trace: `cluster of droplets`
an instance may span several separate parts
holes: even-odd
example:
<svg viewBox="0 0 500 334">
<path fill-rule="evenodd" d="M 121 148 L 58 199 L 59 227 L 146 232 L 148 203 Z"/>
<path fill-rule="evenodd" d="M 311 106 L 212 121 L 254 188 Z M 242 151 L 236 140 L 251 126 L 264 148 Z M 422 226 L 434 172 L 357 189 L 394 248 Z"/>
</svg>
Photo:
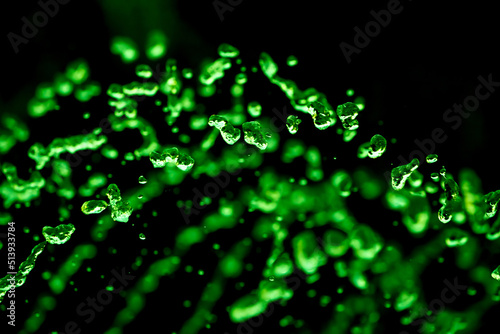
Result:
<svg viewBox="0 0 500 334">
<path fill-rule="evenodd" d="M 285 302 L 293 297 L 293 291 L 286 283 L 296 267 L 304 273 L 307 283 L 313 283 L 320 278 L 318 269 L 326 264 L 329 257 L 334 258 L 334 270 L 339 277 L 347 277 L 355 288 L 369 292 L 373 282 L 367 278 L 371 275 L 380 275 L 387 307 L 392 307 L 399 312 L 408 308 L 414 314 L 420 292 L 415 282 L 424 265 L 429 250 L 414 252 L 419 261 L 413 268 L 405 265 L 399 250 L 387 244 L 370 225 L 357 223 L 344 204 L 344 199 L 356 191 L 367 200 L 382 196 L 383 187 L 373 174 L 361 168 L 352 173 L 337 169 L 326 182 L 319 183 L 324 177 L 319 148 L 306 145 L 301 140 L 291 139 L 284 144 L 282 159 L 285 164 L 302 157 L 307 162 L 306 179 L 281 181 L 271 173 L 260 175 L 259 188 L 245 193 L 243 200 L 221 199 L 219 212 L 207 214 L 200 226 L 189 226 L 178 234 L 174 253 L 157 262 L 127 297 L 127 308 L 124 312 L 132 319 L 143 307 L 144 295 L 152 291 L 146 282 L 154 282 L 178 269 L 181 255 L 192 245 L 203 241 L 207 234 L 221 228 L 233 228 L 244 210 L 243 201 L 250 211 L 258 210 L 265 214 L 256 223 L 252 234 L 256 240 L 273 238 L 273 247 L 263 272 L 263 278 L 254 291 L 235 301 L 228 309 L 231 321 L 241 322 L 263 313 L 271 302 L 279 301 Z M 445 193 L 439 198 L 442 206 L 437 215 L 442 223 L 459 220 L 462 205 L 473 220 L 473 231 L 481 230 L 490 241 L 500 237 L 500 218 L 493 225 L 485 222 L 496 214 L 500 197 L 500 190 L 481 196 L 473 177 L 465 173 L 461 195 L 458 184 L 445 170 L 431 175 L 432 182 L 424 184 L 424 176 L 417 170 L 420 162 L 416 158 L 408 164 L 393 168 L 391 172 L 392 187 L 385 196 L 390 208 L 401 212 L 403 223 L 411 233 L 418 235 L 428 229 L 430 210 L 424 193 L 437 193 L 439 181 Z M 165 121 L 171 126 L 182 110 L 192 108 L 193 89 L 183 88 L 181 75 L 174 60 L 170 59 L 159 83 L 134 81 L 125 85 L 112 84 L 107 91 L 115 114 L 109 118 L 114 131 L 138 127 L 144 139 L 143 147 L 126 155 L 125 160 L 148 156 L 155 169 L 172 164 L 177 167 L 163 174 L 183 175 L 193 167 L 195 159 L 173 147 L 161 151 L 152 127 L 137 115 L 137 96 L 153 96 L 159 91 L 168 96 L 168 105 L 162 111 L 170 112 Z M 344 129 L 337 129 L 347 142 L 353 139 L 359 126 L 357 118 L 360 108 L 356 103 L 348 102 L 338 106 L 335 114 L 325 96 L 312 88 L 301 92 L 293 81 L 277 76 L 278 66 L 267 53 L 261 53 L 259 63 L 264 75 L 284 92 L 295 110 L 311 115 L 315 128 L 325 130 L 334 125 L 338 116 Z M 244 141 L 264 151 L 270 144 L 270 135 L 263 131 L 260 121 L 245 122 L 237 113 L 221 116 L 213 115 L 208 118 L 198 113 L 191 117 L 192 129 L 201 130 L 208 125 L 215 128 L 200 147 L 208 151 L 219 132 L 227 144 L 234 146 L 241 136 L 241 131 L 232 125 L 242 126 Z M 200 315 L 208 314 L 222 292 L 226 279 L 240 277 L 244 258 L 249 252 L 253 240 L 245 237 L 221 257 L 214 279 L 206 288 L 200 310 L 186 324 L 180 333 L 194 333 L 205 319 Z M 46 148 L 37 143 L 30 151 L 30 157 L 36 161 L 38 169 L 63 152 L 71 153 L 85 149 L 96 150 L 107 142 L 97 131 L 91 134 L 55 140 Z M 239 50 L 228 44 L 221 44 L 218 50 L 220 58 L 203 64 L 199 80 L 203 94 L 209 96 L 215 92 L 215 81 L 221 79 L 231 67 L 231 59 L 239 56 Z M 113 221 L 127 222 L 132 213 L 132 205 L 123 199 L 116 184 L 109 184 L 106 194 L 110 204 L 103 200 L 92 200 L 84 202 L 80 210 L 87 215 L 100 213 L 110 206 Z M 75 230 L 72 224 L 43 228 L 44 242 L 35 247 L 27 261 L 19 267 L 21 285 L 46 244 L 62 244 L 67 242 Z M 376 311 L 372 300 L 349 296 L 344 303 L 337 305 L 337 314 L 328 328 L 335 328 L 338 323 L 348 323 L 355 314 L 371 314 Z M 45 180 L 34 173 L 28 182 L 17 178 L 16 168 L 7 163 L 2 166 L 10 190 L 25 194 L 31 188 L 40 190 Z M 439 239 L 440 245 L 460 249 L 473 249 L 473 237 L 462 229 L 446 227 Z M 378 158 L 386 151 L 387 141 L 383 136 L 376 134 L 358 149 L 358 158 Z M 114 38 L 111 50 L 126 62 L 132 62 L 138 58 L 137 47 L 129 38 Z M 56 159 L 53 165 L 52 187 L 70 195 L 68 165 Z M 166 37 L 156 31 L 148 37 L 147 55 L 149 59 L 158 59 L 166 53 Z M 289 213 L 303 223 L 306 229 L 290 238 L 293 257 L 285 249 L 284 243 L 289 234 L 285 217 Z M 94 174 L 79 190 L 80 196 L 92 196 L 98 188 L 107 184 L 105 175 Z M 81 64 L 73 67 L 68 79 L 76 84 L 85 82 L 89 70 Z M 242 72 L 237 75 L 231 92 L 236 101 L 240 99 L 247 76 Z M 136 65 L 136 76 L 149 80 L 155 74 L 148 65 Z M 286 119 L 286 126 L 290 134 L 296 134 L 301 120 L 290 114 Z M 256 100 L 247 104 L 248 115 L 256 118 L 262 115 L 262 107 Z M 332 222 L 334 227 L 327 229 L 322 238 L 317 238 L 311 228 Z M 207 162 L 195 175 L 210 172 L 216 176 L 220 166 Z M 117 158 L 117 150 L 105 145 L 100 152 L 109 159 Z M 148 180 L 142 175 L 138 180 L 145 191 L 150 191 L 158 176 L 152 175 L 153 181 L 147 186 Z M 297 66 L 297 57 L 290 56 L 287 60 L 289 66 Z M 500 281 L 500 266 L 490 275 Z M 181 74 L 186 78 L 192 78 L 192 72 L 185 68 Z M 437 155 L 430 155 L 425 159 L 429 163 L 437 162 Z M 89 247 L 87 251 L 88 259 L 95 255 L 95 248 Z M 0 282 L 0 294 L 5 290 L 6 282 L 3 278 Z M 348 261 L 343 257 L 352 249 L 353 259 Z M 242 104 L 235 104 L 232 111 L 243 111 Z M 40 95 L 50 96 L 50 91 L 42 87 Z M 332 298 L 323 295 L 322 303 L 327 305 Z M 365 324 L 367 333 L 376 320 Z M 135 207 L 140 205 L 135 197 L 130 199 Z M 398 263 L 399 269 L 390 268 L 391 263 Z M 309 187 L 307 179 L 318 183 Z M 146 240 L 145 234 L 140 232 L 139 239 Z M 51 283 L 52 290 L 57 292 L 56 283 Z M 211 200 L 203 198 L 204 205 Z M 198 158 L 199 150 L 192 154 Z M 121 320 L 121 326 L 129 320 Z"/>
<path fill-rule="evenodd" d="M 155 151 L 151 152 L 149 156 L 154 168 L 161 168 L 165 167 L 168 163 L 172 163 L 178 168 L 183 171 L 189 171 L 193 166 L 195 162 L 192 157 L 184 153 L 180 153 L 176 147 L 164 149 L 162 153 Z"/>
<path fill-rule="evenodd" d="M 216 128 L 219 130 L 222 137 L 227 144 L 232 145 L 240 139 L 241 135 L 241 130 L 232 126 L 228 120 L 224 116 L 212 115 L 209 119 L 208 125 Z"/>
<path fill-rule="evenodd" d="M 57 96 L 64 97 L 73 94 L 76 99 L 81 102 L 86 102 L 96 96 L 100 95 L 101 91 L 100 84 L 97 82 L 89 79 L 90 75 L 90 71 L 88 63 L 83 59 L 78 59 L 67 65 L 65 73 L 60 73 L 56 74 L 52 82 L 46 82 L 39 84 L 34 97 L 28 101 L 28 114 L 32 117 L 43 117 L 47 112 L 59 109 Z"/>
<path fill-rule="evenodd" d="M 271 133 L 264 133 L 260 124 L 258 121 L 249 121 L 251 122 L 246 122 L 242 124 L 243 133 L 245 142 L 250 145 L 254 145 L 261 150 L 265 150 L 269 144 L 267 139 L 271 137 Z"/>
</svg>

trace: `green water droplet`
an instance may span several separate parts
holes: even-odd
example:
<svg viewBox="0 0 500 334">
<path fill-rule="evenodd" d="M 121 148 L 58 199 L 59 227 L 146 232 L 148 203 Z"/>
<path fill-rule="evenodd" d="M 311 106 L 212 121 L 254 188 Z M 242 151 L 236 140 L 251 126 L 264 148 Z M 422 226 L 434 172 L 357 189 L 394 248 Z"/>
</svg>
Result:
<svg viewBox="0 0 500 334">
<path fill-rule="evenodd" d="M 239 54 L 239 50 L 231 45 L 226 43 L 223 43 L 219 45 L 218 49 L 218 53 L 220 57 L 230 58 L 234 58 L 238 56 Z"/>
<path fill-rule="evenodd" d="M 193 73 L 192 69 L 188 68 L 185 68 L 182 70 L 182 74 L 185 79 L 191 79 L 193 77 Z"/>
<path fill-rule="evenodd" d="M 149 78 L 152 76 L 153 72 L 150 66 L 146 64 L 141 64 L 137 65 L 135 70 L 138 77 L 145 78 Z"/>
<path fill-rule="evenodd" d="M 235 76 L 235 82 L 240 85 L 242 85 L 246 83 L 247 81 L 247 75 L 244 73 L 240 73 Z"/>
<path fill-rule="evenodd" d="M 259 117 L 261 114 L 262 108 L 260 104 L 256 101 L 251 101 L 253 102 L 249 102 L 247 108 L 249 114 L 253 117 Z"/>
<path fill-rule="evenodd" d="M 386 139 L 382 136 L 378 134 L 376 134 L 371 138 L 370 142 L 370 146 L 368 152 L 368 156 L 373 159 L 379 157 L 384 153 L 386 149 L 387 143 Z"/>
<path fill-rule="evenodd" d="M 498 266 L 491 274 L 492 277 L 496 280 L 500 281 L 500 266 Z"/>
<path fill-rule="evenodd" d="M 83 203 L 81 210 L 83 213 L 87 215 L 92 214 L 98 214 L 105 210 L 106 209 L 108 205 L 105 201 L 101 200 L 91 200 Z"/>
<path fill-rule="evenodd" d="M 273 78 L 277 72 L 278 71 L 278 67 L 268 53 L 262 52 L 260 55 L 259 60 L 259 64 L 261 68 L 265 75 L 269 78 Z M 253 73 L 257 70 L 254 66 L 252 69 Z"/>
<path fill-rule="evenodd" d="M 139 184 L 146 184 L 148 181 L 145 177 L 141 175 L 138 179 Z"/>
<path fill-rule="evenodd" d="M 419 160 L 415 157 L 411 162 L 406 165 L 404 165 L 393 168 L 391 172 L 392 184 L 393 189 L 398 190 L 402 190 L 407 180 L 413 172 L 417 169 L 419 165 Z"/>
<path fill-rule="evenodd" d="M 49 226 L 43 227 L 42 232 L 47 242 L 51 244 L 63 244 L 67 242 L 75 231 L 75 228 L 73 224 L 61 224 L 54 228 Z"/>
<path fill-rule="evenodd" d="M 128 202 L 122 200 L 119 188 L 116 184 L 110 184 L 107 189 L 106 195 L 110 201 L 110 205 L 112 210 L 111 216 L 114 221 L 124 222 L 128 222 L 128 220 L 133 211 L 132 208 Z"/>
<path fill-rule="evenodd" d="M 431 154 L 426 157 L 426 162 L 429 163 L 434 163 L 438 161 L 438 155 L 436 154 Z"/>
<path fill-rule="evenodd" d="M 296 56 L 291 55 L 287 57 L 287 61 L 286 61 L 288 66 L 292 67 L 297 65 L 298 64 L 298 60 Z"/>
<path fill-rule="evenodd" d="M 335 124 L 336 120 L 333 116 L 333 111 L 328 110 L 323 103 L 317 101 L 313 101 L 307 108 L 309 114 L 312 116 L 315 127 L 321 130 L 325 130 L 329 127 Z M 355 128 L 351 129 L 354 130 Z"/>
<path fill-rule="evenodd" d="M 476 288 L 471 286 L 472 287 L 468 287 L 467 290 L 467 294 L 471 296 L 473 296 L 477 294 L 477 290 Z"/>
<path fill-rule="evenodd" d="M 454 228 L 447 230 L 447 234 L 448 234 L 445 240 L 447 246 L 450 247 L 457 247 L 462 246 L 466 244 L 468 240 L 468 234 L 464 231 L 458 228 Z"/>
<path fill-rule="evenodd" d="M 287 118 L 286 123 L 287 128 L 291 135 L 297 133 L 299 124 L 302 122 L 298 117 L 293 115 L 289 115 Z"/>
</svg>

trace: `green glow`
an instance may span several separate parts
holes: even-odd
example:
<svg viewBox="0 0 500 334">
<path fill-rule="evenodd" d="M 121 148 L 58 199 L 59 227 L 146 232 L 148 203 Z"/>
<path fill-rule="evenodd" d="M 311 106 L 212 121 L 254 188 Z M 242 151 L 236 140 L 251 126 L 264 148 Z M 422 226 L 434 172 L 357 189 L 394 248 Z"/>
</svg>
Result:
<svg viewBox="0 0 500 334">
<path fill-rule="evenodd" d="M 222 43 L 224 44 L 219 45 L 218 50 L 219 57 L 232 58 L 238 57 L 240 51 L 233 46 L 232 46 L 226 43 Z"/>
<path fill-rule="evenodd" d="M 45 180 L 38 171 L 32 173 L 29 180 L 23 180 L 18 178 L 17 173 L 17 168 L 10 163 L 7 162 L 2 165 L 1 171 L 5 175 L 7 180 L 0 185 L 0 194 L 4 200 L 4 207 L 9 208 L 13 203 L 20 202 L 29 203 L 40 196 L 40 189 L 47 185 Z"/>
<path fill-rule="evenodd" d="M 186 68 L 182 70 L 182 74 L 184 78 L 189 79 L 191 79 L 193 77 L 193 73 L 191 69 L 187 68 Z"/>
<path fill-rule="evenodd" d="M 46 99 L 42 100 L 35 98 L 33 98 L 28 101 L 27 110 L 28 108 L 28 114 L 32 117 L 39 117 L 43 116 L 48 112 L 50 111 L 59 109 L 59 107 L 56 100 L 54 99 Z"/>
<path fill-rule="evenodd" d="M 350 244 L 353 249 L 356 256 L 362 259 L 373 259 L 382 248 L 383 246 L 383 239 L 374 231 L 367 225 L 363 225 L 359 224 L 355 228 L 350 236 Z"/>
<path fill-rule="evenodd" d="M 150 78 L 153 74 L 152 70 L 150 66 L 146 64 L 140 64 L 136 66 L 135 72 L 138 77 L 145 78 Z"/>
<path fill-rule="evenodd" d="M 146 56 L 151 60 L 156 60 L 163 57 L 166 54 L 168 46 L 168 41 L 166 35 L 162 31 L 158 30 L 153 30 L 149 32 L 146 43 Z"/>
<path fill-rule="evenodd" d="M 216 80 L 220 79 L 225 75 L 224 71 L 231 68 L 231 61 L 227 58 L 220 58 L 212 62 L 206 62 L 204 66 L 202 67 L 202 71 L 199 77 L 199 82 L 206 86 L 212 85 Z"/>
<path fill-rule="evenodd" d="M 55 138 L 46 148 L 40 143 L 36 143 L 29 148 L 28 156 L 36 162 L 36 169 L 41 170 L 53 157 L 58 158 L 63 153 L 67 152 L 72 154 L 81 150 L 95 150 L 107 142 L 107 137 L 95 135 L 94 133 L 90 133 L 64 138 Z"/>
<path fill-rule="evenodd" d="M 296 66 L 298 64 L 298 60 L 295 56 L 291 55 L 287 58 L 287 65 L 291 67 Z"/>
<path fill-rule="evenodd" d="M 247 108 L 249 114 L 253 117 L 259 117 L 261 114 L 262 109 L 261 105 L 257 102 L 255 101 L 251 101 L 253 102 L 249 102 Z"/>
<path fill-rule="evenodd" d="M 57 73 L 54 79 L 54 83 L 55 91 L 58 95 L 62 96 L 66 96 L 70 95 L 73 91 L 74 87 L 74 83 L 65 75 L 61 73 Z"/>
<path fill-rule="evenodd" d="M 14 284 L 16 288 L 20 287 L 25 283 L 27 276 L 34 268 L 35 262 L 37 258 L 42 252 L 46 246 L 46 242 L 42 242 L 37 245 L 32 249 L 31 253 L 25 261 L 21 263 L 14 278 Z M 2 301 L 5 295 L 11 288 L 11 284 L 9 280 L 12 275 L 7 275 L 0 279 L 0 302 Z M 9 267 L 9 270 L 15 271 L 14 267 Z"/>
<path fill-rule="evenodd" d="M 245 84 L 246 83 L 248 79 L 246 74 L 244 73 L 238 73 L 235 78 L 235 82 L 241 85 Z"/>
<path fill-rule="evenodd" d="M 268 304 L 255 295 L 248 295 L 241 298 L 234 303 L 230 308 L 229 313 L 230 319 L 234 322 L 242 322 L 247 320 L 264 312 Z"/>
<path fill-rule="evenodd" d="M 303 231 L 292 240 L 292 244 L 294 249 L 294 255 L 296 262 L 297 267 L 303 271 L 307 274 L 314 274 L 318 269 L 318 268 L 326 263 L 326 256 L 319 248 L 313 233 L 310 231 Z"/>
<path fill-rule="evenodd" d="M 67 65 L 66 71 L 66 77 L 73 82 L 73 83 L 78 85 L 81 84 L 87 80 L 90 74 L 90 71 L 88 63 L 83 59 L 78 59 Z"/>
<path fill-rule="evenodd" d="M 122 62 L 126 63 L 130 63 L 136 61 L 139 56 L 139 51 L 134 41 L 129 38 L 125 37 L 114 37 L 111 42 L 111 53 L 118 55 L 121 57 Z"/>
</svg>

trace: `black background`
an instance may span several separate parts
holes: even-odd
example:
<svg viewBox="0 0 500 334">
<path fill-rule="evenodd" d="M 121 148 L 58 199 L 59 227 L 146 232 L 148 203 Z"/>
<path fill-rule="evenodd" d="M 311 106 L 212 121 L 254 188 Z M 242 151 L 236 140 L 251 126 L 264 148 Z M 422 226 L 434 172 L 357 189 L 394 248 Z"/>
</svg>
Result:
<svg viewBox="0 0 500 334">
<path fill-rule="evenodd" d="M 204 57 L 215 58 L 218 44 L 226 42 L 239 48 L 245 64 L 256 65 L 261 51 L 267 51 L 280 65 L 280 76 L 294 80 L 302 90 L 312 86 L 324 93 L 333 106 L 346 102 L 345 89 L 350 88 L 366 99 L 366 108 L 359 115 L 360 130 L 354 141 L 348 144 L 325 132 L 318 133 L 313 127 L 302 126 L 305 143 L 316 145 L 329 160 L 324 166 L 327 175 L 339 167 L 349 170 L 360 164 L 355 154 L 358 145 L 377 133 L 398 141 L 389 147 L 382 160 L 370 162 L 369 166 L 380 174 L 397 164 L 399 154 L 406 159 L 417 147 L 414 141 L 429 138 L 433 128 L 444 128 L 449 139 L 435 148 L 441 162 L 455 176 L 462 167 L 472 167 L 483 180 L 484 193 L 498 189 L 500 182 L 498 170 L 498 91 L 493 94 L 455 131 L 442 119 L 445 111 L 474 93 L 480 75 L 486 77 L 491 73 L 494 81 L 500 81 L 498 41 L 499 21 L 496 6 L 454 2 L 436 4 L 422 1 L 402 1 L 402 13 L 393 16 L 389 25 L 381 30 L 359 54 L 352 55 L 352 62 L 348 64 L 339 46 L 341 42 L 353 44 L 355 26 L 363 29 L 373 18 L 369 11 L 387 9 L 387 1 L 345 2 L 243 1 L 225 14 L 222 23 L 211 1 L 78 1 L 74 0 L 59 7 L 59 13 L 15 54 L 6 35 L 10 32 L 20 34 L 23 16 L 30 18 L 41 8 L 35 1 L 11 2 L 2 9 L 2 88 L 0 92 L 0 113 L 15 113 L 28 122 L 32 134 L 27 143 L 20 144 L 0 160 L 16 163 L 21 178 L 27 178 L 34 164 L 25 154 L 35 140 L 47 145 L 54 136 L 63 137 L 97 127 L 95 122 L 108 114 L 105 94 L 86 105 L 68 102 L 61 111 L 50 113 L 40 120 L 30 120 L 26 114 L 26 102 L 33 96 L 37 83 L 51 80 L 55 72 L 64 70 L 67 63 L 79 57 L 85 58 L 90 64 L 92 79 L 100 82 L 103 91 L 113 82 L 125 83 L 134 80 L 134 65 L 125 65 L 109 52 L 110 38 L 116 35 L 130 36 L 143 48 L 143 41 L 151 28 L 162 28 L 170 38 L 168 57 L 176 58 L 181 67 L 196 68 Z M 147 297 L 148 307 L 126 331 L 131 333 L 142 327 L 151 332 L 154 324 L 164 331 L 176 330 L 192 312 L 177 305 L 189 296 L 195 302 L 210 276 L 206 274 L 205 279 L 188 280 L 180 276 L 162 280 L 166 285 Z M 304 310 L 304 301 L 311 303 L 302 288 L 287 307 L 276 311 L 256 333 L 263 333 L 276 330 L 278 321 L 286 314 L 304 318 L 314 333 L 329 314 L 309 313 Z M 261 97 L 265 113 L 287 104 L 286 98 L 277 88 L 256 75 L 255 82 L 245 93 L 255 99 Z M 126 266 L 142 247 L 137 241 L 137 230 L 120 226 L 109 245 L 131 254 L 117 259 L 116 267 Z M 82 298 L 65 292 L 55 313 L 49 315 L 42 329 L 46 331 L 75 317 L 74 308 L 87 293 L 82 291 Z M 18 222 L 30 221 L 34 228 L 56 223 L 58 207 L 46 201 L 42 203 L 43 222 L 37 223 L 40 211 L 24 210 L 13 215 Z M 39 276 L 48 260 L 41 257 L 25 285 L 18 291 L 20 296 L 29 296 L 47 288 Z M 99 319 L 88 326 L 83 332 L 98 332 L 109 327 L 114 316 L 125 304 L 121 300 L 111 305 Z M 142 161 L 121 174 L 119 163 L 107 168 L 115 170 L 115 178 L 135 185 L 135 173 L 150 167 L 148 161 Z M 237 327 L 223 319 L 225 307 L 233 301 L 232 296 L 225 296 L 214 311 L 221 319 L 216 330 L 235 332 Z M 175 231 L 183 225 L 175 221 L 165 232 L 165 239 L 151 239 L 153 247 L 173 246 Z M 370 210 L 357 210 L 357 202 L 351 201 L 354 214 L 361 221 L 374 220 Z M 135 134 L 115 138 L 116 146 L 120 149 L 141 138 Z M 33 242 L 19 240 L 18 248 L 23 248 L 22 259 L 33 246 Z M 284 62 L 290 54 L 297 56 L 299 65 L 288 69 Z M 263 253 L 249 262 L 262 264 L 269 245 L 262 244 Z M 193 261 L 216 263 L 215 256 L 204 255 L 202 260 L 191 254 Z M 32 307 L 18 307 L 19 319 L 25 319 Z M 393 231 L 376 225 L 382 235 L 403 238 L 409 236 L 392 236 Z M 82 166 L 74 174 L 74 183 L 85 179 Z M 279 166 L 279 159 L 266 155 L 266 164 Z M 109 274 L 109 267 L 94 260 L 92 265 Z M 92 119 L 83 122 L 81 116 L 87 110 L 92 111 Z M 299 175 L 304 171 L 299 166 L 286 172 Z M 196 245 L 192 254 L 204 253 L 204 246 Z M 162 142 L 173 140 L 166 134 L 158 134 Z M 75 244 L 89 239 L 75 234 Z M 317 289 L 327 291 L 322 278 Z M 207 110 L 220 107 L 207 101 Z M 230 232 L 222 232 L 221 239 L 231 238 Z M 430 287 L 435 286 L 431 278 L 423 277 Z M 100 286 L 85 288 L 89 295 Z M 419 242 L 408 239 L 408 249 Z M 253 180 L 250 172 L 245 181 L 251 185 Z M 250 232 L 248 227 L 237 232 L 243 235 Z M 231 240 L 216 240 L 231 246 Z M 332 156 L 339 157 L 340 162 L 331 161 Z M 388 324 L 391 320 L 382 319 L 381 324 Z M 60 248 L 70 251 L 70 244 Z M 185 295 L 177 296 L 179 289 Z"/>
</svg>

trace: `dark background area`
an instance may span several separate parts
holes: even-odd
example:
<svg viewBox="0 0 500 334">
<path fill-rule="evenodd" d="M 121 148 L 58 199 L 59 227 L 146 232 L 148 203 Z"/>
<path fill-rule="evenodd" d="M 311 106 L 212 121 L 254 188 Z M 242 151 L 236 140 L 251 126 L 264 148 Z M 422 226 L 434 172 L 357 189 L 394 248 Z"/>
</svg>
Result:
<svg viewBox="0 0 500 334">
<path fill-rule="evenodd" d="M 456 177 L 462 167 L 471 167 L 482 178 L 485 193 L 500 188 L 500 176 L 498 172 L 498 114 L 500 87 L 455 131 L 443 119 L 444 112 L 474 93 L 479 77 L 492 74 L 494 81 L 500 81 L 498 41 L 499 21 L 496 6 L 453 2 L 441 4 L 419 1 L 401 1 L 403 11 L 391 17 L 391 22 L 347 63 L 339 46 L 342 41 L 354 45 L 355 26 L 363 30 L 373 18 L 369 11 L 387 9 L 388 1 L 344 2 L 243 1 L 225 14 L 222 23 L 211 1 L 72 1 L 59 7 L 59 11 L 16 55 L 6 36 L 10 31 L 20 35 L 23 17 L 31 18 L 40 8 L 36 1 L 13 2 L 2 10 L 2 88 L 0 92 L 0 113 L 14 113 L 27 121 L 32 134 L 28 142 L 20 144 L 0 160 L 14 162 L 18 167 L 20 178 L 27 178 L 34 163 L 25 153 L 35 140 L 47 145 L 55 136 L 62 137 L 77 134 L 97 126 L 96 121 L 108 115 L 105 92 L 110 83 L 135 81 L 134 65 L 125 65 L 109 51 L 110 40 L 115 34 L 130 37 L 138 43 L 142 52 L 145 37 L 151 28 L 163 29 L 171 41 L 166 56 L 176 58 L 180 66 L 196 69 L 204 57 L 217 57 L 217 45 L 226 42 L 240 49 L 244 64 L 257 67 L 260 51 L 268 52 L 280 66 L 279 76 L 294 80 L 302 90 L 312 86 L 324 93 L 333 106 L 346 102 L 345 90 L 351 88 L 366 100 L 366 107 L 359 115 L 360 126 L 357 137 L 351 143 L 344 143 L 339 137 L 304 126 L 300 130 L 307 145 L 316 145 L 328 160 L 323 164 L 326 176 L 337 168 L 354 169 L 361 163 L 355 156 L 359 144 L 369 140 L 374 133 L 397 139 L 397 143 L 389 146 L 382 160 L 363 162 L 380 175 L 399 163 L 398 156 L 408 157 L 417 147 L 414 141 L 428 138 L 435 127 L 444 129 L 449 139 L 435 147 L 441 164 Z M 177 306 L 185 299 L 197 300 L 216 261 L 215 254 L 205 252 L 203 243 L 194 247 L 185 263 L 198 262 L 207 274 L 203 277 L 182 275 L 183 271 L 161 281 L 162 287 L 147 297 L 148 307 L 125 332 L 134 332 L 142 326 L 165 321 L 164 331 L 177 330 L 193 310 Z M 70 61 L 81 57 L 89 62 L 92 80 L 100 81 L 103 93 L 89 104 L 69 103 L 62 111 L 51 112 L 39 120 L 28 119 L 25 103 L 33 96 L 38 83 L 51 80 L 56 72 L 62 72 Z M 277 332 L 279 319 L 287 314 L 302 317 L 315 333 L 323 319 L 331 314 L 331 308 L 321 309 L 327 315 L 304 311 L 304 303 L 312 303 L 305 295 L 306 287 L 301 287 L 287 307 L 280 308 L 254 333 Z M 127 266 L 144 245 L 137 243 L 137 230 L 125 225 L 114 230 L 102 249 L 112 246 L 121 250 L 124 257 L 116 257 L 115 267 Z M 259 74 L 250 82 L 244 97 L 261 99 L 265 113 L 289 103 L 282 92 Z M 125 175 L 119 163 L 106 161 L 105 165 L 124 184 L 136 185 L 136 174 L 149 167 L 148 161 L 129 165 Z M 84 332 L 96 332 L 109 327 L 114 316 L 124 305 L 124 300 L 111 303 L 101 318 L 88 326 Z M 376 225 L 376 229 L 384 236 L 398 238 L 408 252 L 422 241 L 410 239 L 402 227 L 396 231 Z M 68 306 L 67 313 L 59 306 L 57 318 L 52 312 L 42 329 L 47 330 L 55 323 L 64 323 L 74 317 L 74 306 Z M 36 296 L 40 290 L 47 290 L 30 281 L 41 281 L 36 270 L 19 291 L 19 296 Z M 147 247 L 173 247 L 175 233 L 165 231 L 165 238 L 151 238 Z M 263 244 L 254 248 L 248 262 L 264 264 L 270 245 Z M 52 223 L 57 217 L 56 207 L 45 201 L 46 214 L 43 223 L 33 223 L 34 228 Z M 371 206 L 381 208 L 378 202 L 369 204 L 366 211 L 351 208 L 359 221 L 373 221 Z M 15 213 L 17 222 L 32 221 L 39 212 L 32 208 Z M 218 236 L 209 236 L 207 245 L 217 242 L 231 246 L 231 232 L 224 231 Z M 60 300 L 73 305 L 66 298 L 78 301 L 99 287 L 88 286 L 76 297 L 67 292 Z M 236 333 L 236 326 L 222 319 L 213 331 Z M 224 296 L 213 311 L 220 316 L 232 301 L 231 296 Z M 318 294 L 329 291 L 324 282 L 335 277 L 325 271 L 317 286 Z M 74 184 L 87 178 L 83 163 L 74 173 Z M 280 167 L 278 156 L 266 155 L 266 166 Z M 18 246 L 27 252 L 34 246 L 32 240 L 22 241 L 19 237 Z M 285 64 L 288 55 L 295 55 L 300 63 L 289 69 Z M 189 190 L 183 193 L 185 200 L 196 181 L 188 179 L 181 187 Z M 48 256 L 36 262 L 39 273 L 48 264 Z M 93 261 L 97 272 L 109 272 L 105 264 Z M 123 142 L 125 151 L 127 135 L 117 134 L 113 143 Z M 253 172 L 244 175 L 246 184 L 255 184 Z M 286 173 L 299 175 L 304 172 L 298 167 L 286 169 Z M 251 225 L 237 230 L 240 237 L 250 233 Z M 75 235 L 71 242 L 89 242 L 88 237 Z M 26 318 L 31 308 L 19 309 L 19 319 Z M 92 119 L 83 121 L 81 115 L 86 111 L 92 111 Z M 148 114 L 149 119 L 162 122 L 163 115 Z M 467 276 L 452 266 L 442 270 L 454 270 L 453 275 Z M 73 276 L 75 282 L 86 279 L 84 273 Z M 216 110 L 220 106 L 207 102 L 207 110 Z M 259 276 L 262 268 L 258 268 L 247 277 Z M 179 296 L 177 284 L 181 281 L 185 283 Z M 64 249 L 71 250 L 73 245 L 64 245 L 55 250 Z M 172 228 L 180 228 L 183 224 L 176 221 Z M 429 274 L 424 281 L 434 285 Z M 143 51 L 138 63 L 146 61 Z M 392 219 L 381 217 L 376 222 Z M 191 254 L 203 254 L 199 259 Z"/>
</svg>

